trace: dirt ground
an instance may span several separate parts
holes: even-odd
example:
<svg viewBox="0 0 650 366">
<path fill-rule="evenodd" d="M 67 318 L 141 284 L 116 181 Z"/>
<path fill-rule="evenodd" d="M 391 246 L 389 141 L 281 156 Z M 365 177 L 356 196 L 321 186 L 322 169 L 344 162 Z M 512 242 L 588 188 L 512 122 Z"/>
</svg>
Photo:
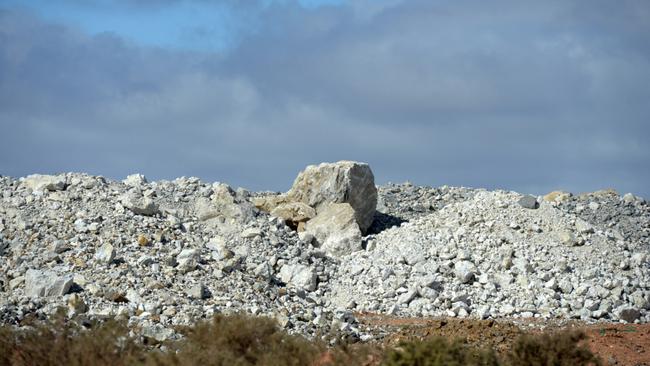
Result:
<svg viewBox="0 0 650 366">
<path fill-rule="evenodd" d="M 639 366 L 650 366 L 650 324 L 625 324 L 609 323 L 587 324 L 578 321 L 564 322 L 542 322 L 538 320 L 513 321 L 501 320 L 476 320 L 452 318 L 399 318 L 373 314 L 356 314 L 362 325 L 376 334 L 383 335 L 381 342 L 385 345 L 393 345 L 402 340 L 420 339 L 432 336 L 443 336 L 447 338 L 464 338 L 472 345 L 482 347 L 489 347 L 498 352 L 507 351 L 518 337 L 525 333 L 555 332 L 567 329 L 584 331 L 588 337 L 587 342 L 590 349 L 602 359 L 604 365 Z"/>
</svg>

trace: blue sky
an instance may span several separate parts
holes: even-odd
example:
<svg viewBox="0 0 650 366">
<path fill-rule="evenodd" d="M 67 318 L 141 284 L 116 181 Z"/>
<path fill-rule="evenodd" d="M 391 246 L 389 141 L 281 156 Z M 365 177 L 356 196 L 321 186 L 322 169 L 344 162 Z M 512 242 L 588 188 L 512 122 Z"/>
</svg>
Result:
<svg viewBox="0 0 650 366">
<path fill-rule="evenodd" d="M 32 1 L 0 0 L 0 155 L 0 175 L 82 171 L 118 179 L 137 171 L 154 180 L 193 176 L 257 190 L 286 190 L 303 166 L 323 161 L 356 160 L 369 162 L 379 183 L 408 181 L 435 186 L 444 184 L 507 189 L 538 194 L 560 188 L 577 193 L 610 187 L 648 197 L 650 193 L 650 102 L 650 2 L 639 0 L 459 1 L 425 0 L 276 1 L 134 0 L 104 1 Z"/>
<path fill-rule="evenodd" d="M 220 52 L 236 47 L 239 37 L 258 30 L 258 12 L 273 5 L 291 3 L 286 1 L 268 0 L 260 2 L 255 6 L 234 5 L 234 1 L 120 1 L 101 0 L 81 1 L 68 0 L 58 1 L 36 0 L 4 0 L 4 6 L 12 8 L 22 8 L 34 13 L 48 21 L 65 24 L 79 28 L 92 35 L 108 32 L 143 45 L 193 51 Z M 323 6 L 334 6 L 343 4 L 342 0 L 302 0 L 297 3 L 306 9 L 316 9 Z"/>
</svg>

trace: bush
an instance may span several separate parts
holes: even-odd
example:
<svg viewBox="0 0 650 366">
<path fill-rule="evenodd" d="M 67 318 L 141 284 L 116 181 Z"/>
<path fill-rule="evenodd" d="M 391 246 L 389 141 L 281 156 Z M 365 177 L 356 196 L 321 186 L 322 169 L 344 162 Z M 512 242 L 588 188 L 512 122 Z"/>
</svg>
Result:
<svg viewBox="0 0 650 366">
<path fill-rule="evenodd" d="M 583 332 L 566 332 L 551 335 L 545 334 L 534 336 L 524 335 L 517 340 L 508 356 L 508 364 L 514 366 L 564 366 L 601 365 L 601 361 L 584 346 L 579 343 L 587 338 Z"/>
<path fill-rule="evenodd" d="M 62 316 L 18 330 L 8 326 L 0 326 L 0 366 L 46 365 L 69 365 L 73 366 L 90 365 L 144 365 L 148 366 L 223 365 L 243 366 L 254 365 L 265 365 L 269 366 L 292 365 L 328 366 L 341 365 L 375 365 L 381 359 L 384 366 L 434 366 L 438 365 L 503 366 L 577 366 L 600 365 L 600 361 L 581 343 L 585 338 L 584 334 L 575 332 L 532 336 L 523 336 L 516 341 L 510 351 L 498 358 L 492 350 L 473 348 L 461 340 L 449 341 L 440 337 L 401 343 L 395 348 L 383 351 L 378 346 L 360 345 L 340 346 L 329 349 L 321 342 L 290 335 L 278 328 L 274 320 L 242 315 L 218 315 L 211 319 L 180 330 L 186 336 L 180 341 L 166 343 L 166 351 L 148 348 L 137 339 L 131 338 L 125 323 L 112 321 L 93 326 L 88 329 L 66 322 Z"/>
<path fill-rule="evenodd" d="M 109 322 L 88 331 L 66 323 L 58 316 L 54 321 L 38 324 L 30 329 L 22 330 L 16 330 L 9 327 L 0 327 L 0 365 L 13 365 L 17 366 L 28 365 L 58 366 L 63 365 L 77 366 L 86 365 L 114 365 L 119 366 L 137 363 L 144 359 L 145 351 L 140 345 L 127 337 L 128 332 L 124 323 Z"/>
<path fill-rule="evenodd" d="M 496 366 L 499 364 L 495 355 L 492 351 L 472 349 L 468 347 L 464 341 L 456 340 L 449 342 L 444 338 L 440 337 L 434 337 L 423 341 L 404 342 L 399 344 L 398 347 L 388 352 L 384 365 L 387 366 L 459 366 L 463 365 L 476 366 L 480 365 L 491 366 Z"/>
<path fill-rule="evenodd" d="M 258 318 L 241 315 L 233 315 L 229 316 L 217 315 L 211 321 L 199 323 L 193 327 L 185 329 L 186 338 L 176 344 L 173 348 L 178 349 L 176 354 L 169 353 L 156 355 L 152 361 L 157 364 L 174 365 L 231 365 L 235 366 L 254 365 L 307 365 L 326 349 L 323 346 L 300 337 L 290 335 L 280 330 L 274 320 L 266 318 Z"/>
</svg>

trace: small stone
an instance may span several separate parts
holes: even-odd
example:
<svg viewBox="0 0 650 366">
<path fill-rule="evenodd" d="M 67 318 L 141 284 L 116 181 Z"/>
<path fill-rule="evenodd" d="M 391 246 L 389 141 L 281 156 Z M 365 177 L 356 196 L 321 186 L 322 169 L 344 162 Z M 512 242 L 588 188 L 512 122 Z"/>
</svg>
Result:
<svg viewBox="0 0 650 366">
<path fill-rule="evenodd" d="M 630 308 L 624 308 L 619 310 L 617 314 L 620 319 L 625 321 L 629 323 L 633 323 L 638 319 L 640 318 L 640 312 L 638 309 Z"/>
<path fill-rule="evenodd" d="M 245 239 L 250 239 L 258 237 L 262 235 L 262 231 L 258 228 L 254 227 L 256 228 L 248 228 L 243 231 L 240 236 Z"/>
<path fill-rule="evenodd" d="M 404 293 L 398 297 L 397 303 L 400 304 L 409 304 L 412 300 L 416 298 L 418 294 L 417 290 L 412 289 Z"/>
<path fill-rule="evenodd" d="M 477 268 L 472 262 L 468 261 L 458 261 L 454 266 L 454 273 L 457 279 L 462 283 L 469 283 L 473 281 L 477 272 Z"/>
<path fill-rule="evenodd" d="M 138 235 L 137 240 L 138 245 L 141 246 L 146 246 L 150 244 L 150 240 L 144 235 Z"/>
<path fill-rule="evenodd" d="M 87 225 L 86 221 L 82 219 L 76 219 L 74 223 L 75 231 L 79 232 L 80 233 L 85 233 L 89 231 Z"/>
<path fill-rule="evenodd" d="M 99 263 L 109 264 L 114 260 L 116 253 L 115 249 L 114 248 L 111 244 L 107 243 L 105 243 L 97 250 L 94 257 L 96 261 L 101 262 Z"/>
<path fill-rule="evenodd" d="M 138 215 L 149 216 L 153 216 L 160 213 L 159 207 L 151 198 L 147 197 L 139 197 L 135 194 L 129 194 L 122 197 L 121 201 L 123 205 L 134 213 Z"/>
<path fill-rule="evenodd" d="M 284 264 L 280 270 L 279 275 L 280 280 L 289 285 L 308 291 L 313 291 L 316 289 L 317 281 L 317 276 L 311 267 L 300 264 Z"/>
<path fill-rule="evenodd" d="M 189 288 L 187 292 L 188 296 L 195 299 L 199 299 L 199 300 L 207 298 L 207 290 L 203 284 L 195 284 Z"/>
<path fill-rule="evenodd" d="M 627 204 L 631 204 L 635 202 L 636 201 L 636 197 L 631 193 L 625 193 L 627 194 L 623 195 L 623 201 Z"/>
<path fill-rule="evenodd" d="M 522 207 L 528 209 L 536 209 L 539 207 L 539 203 L 537 201 L 536 197 L 529 195 L 525 195 L 518 200 L 518 204 Z"/>
<path fill-rule="evenodd" d="M 578 241 L 574 234 L 568 231 L 560 231 L 557 235 L 560 242 L 563 244 L 567 246 L 574 246 L 578 245 Z"/>
<path fill-rule="evenodd" d="M 142 332 L 143 336 L 161 343 L 169 339 L 174 335 L 174 330 L 167 328 L 160 324 L 157 323 L 151 326 L 144 326 Z"/>
<path fill-rule="evenodd" d="M 147 184 L 148 182 L 145 176 L 141 174 L 131 174 L 133 175 L 129 175 L 122 181 L 125 185 L 133 187 L 140 187 L 143 185 Z"/>
</svg>

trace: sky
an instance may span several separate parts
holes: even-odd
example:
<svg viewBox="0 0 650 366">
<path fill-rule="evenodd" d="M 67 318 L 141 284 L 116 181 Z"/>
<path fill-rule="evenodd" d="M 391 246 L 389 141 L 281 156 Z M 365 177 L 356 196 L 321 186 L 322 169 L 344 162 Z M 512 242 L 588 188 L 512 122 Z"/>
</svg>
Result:
<svg viewBox="0 0 650 366">
<path fill-rule="evenodd" d="M 218 181 L 255 190 L 287 191 L 298 172 L 311 163 L 354 160 L 370 163 L 378 184 L 406 182 L 431 186 L 448 185 L 512 190 L 540 195 L 558 189 L 578 193 L 610 188 L 650 198 L 650 3 L 646 0 L 495 0 L 247 0 L 84 0 L 0 0 L 0 174 L 17 177 L 35 173 L 85 172 L 119 180 L 132 173 L 142 173 L 152 180 L 194 176 L 209 182 Z"/>
</svg>

